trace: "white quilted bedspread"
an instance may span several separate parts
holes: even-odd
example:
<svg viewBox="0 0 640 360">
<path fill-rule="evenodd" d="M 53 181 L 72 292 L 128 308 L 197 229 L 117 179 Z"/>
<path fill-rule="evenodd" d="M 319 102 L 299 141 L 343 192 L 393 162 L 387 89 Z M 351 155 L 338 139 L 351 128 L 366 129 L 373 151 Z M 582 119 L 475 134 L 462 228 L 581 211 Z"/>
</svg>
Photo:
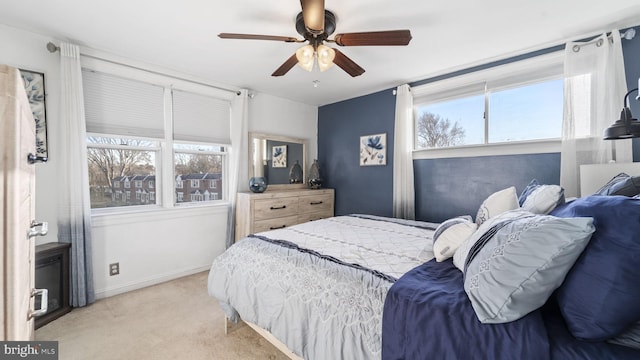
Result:
<svg viewBox="0 0 640 360">
<path fill-rule="evenodd" d="M 436 225 L 422 222 L 407 222 L 416 226 L 407 226 L 389 221 L 384 218 L 369 216 L 369 218 L 349 216 L 341 216 L 300 224 L 292 227 L 256 234 L 257 235 L 268 235 L 270 239 L 290 241 L 302 248 L 314 250 L 324 255 L 332 256 L 346 263 L 355 264 L 398 278 L 411 269 L 433 258 L 432 247 L 432 235 Z"/>
</svg>

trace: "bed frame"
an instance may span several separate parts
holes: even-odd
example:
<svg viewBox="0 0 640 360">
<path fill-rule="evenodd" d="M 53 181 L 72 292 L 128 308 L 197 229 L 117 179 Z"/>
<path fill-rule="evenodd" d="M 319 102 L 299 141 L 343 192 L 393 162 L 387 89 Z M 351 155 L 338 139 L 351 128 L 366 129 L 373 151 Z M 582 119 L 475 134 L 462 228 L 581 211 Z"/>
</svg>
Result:
<svg viewBox="0 0 640 360">
<path fill-rule="evenodd" d="M 255 331 L 266 340 L 273 345 L 284 354 L 288 357 L 293 360 L 305 360 L 301 357 L 300 357 L 291 351 L 285 344 L 280 341 L 268 331 L 253 323 L 242 320 L 235 324 L 232 322 L 225 316 L 224 333 L 226 335 L 245 325 L 246 324 Z"/>
</svg>

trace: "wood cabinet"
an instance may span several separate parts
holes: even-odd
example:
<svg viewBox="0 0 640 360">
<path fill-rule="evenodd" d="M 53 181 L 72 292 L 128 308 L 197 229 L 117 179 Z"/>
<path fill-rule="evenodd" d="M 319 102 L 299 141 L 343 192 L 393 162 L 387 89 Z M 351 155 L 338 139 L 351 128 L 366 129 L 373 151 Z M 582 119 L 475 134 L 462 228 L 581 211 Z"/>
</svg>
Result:
<svg viewBox="0 0 640 360">
<path fill-rule="evenodd" d="M 309 221 L 330 217 L 334 216 L 334 189 L 296 189 L 295 190 L 269 191 L 262 193 L 241 192 L 237 194 L 235 240 L 240 239 L 250 234 L 281 228 Z"/>
</svg>

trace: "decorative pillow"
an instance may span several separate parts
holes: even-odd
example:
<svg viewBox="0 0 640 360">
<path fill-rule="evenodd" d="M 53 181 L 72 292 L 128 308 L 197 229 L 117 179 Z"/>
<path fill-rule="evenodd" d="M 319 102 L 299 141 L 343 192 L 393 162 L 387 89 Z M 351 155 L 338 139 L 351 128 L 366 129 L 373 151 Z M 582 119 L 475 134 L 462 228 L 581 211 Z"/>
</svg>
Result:
<svg viewBox="0 0 640 360">
<path fill-rule="evenodd" d="M 535 178 L 525 189 L 519 198 L 519 204 L 523 209 L 536 214 L 548 214 L 557 206 L 565 203 L 564 189 L 558 185 L 540 185 Z"/>
<path fill-rule="evenodd" d="M 559 218 L 547 215 L 534 215 L 517 218 L 504 222 L 493 232 L 489 232 L 485 238 L 477 242 L 466 261 L 464 287 L 479 320 L 483 323 L 504 323 L 517 320 L 545 304 L 555 289 L 561 285 L 567 273 L 587 244 L 595 229 L 591 218 Z"/>
<path fill-rule="evenodd" d="M 609 187 L 607 195 L 621 195 L 631 197 L 635 196 L 640 194 L 640 176 L 632 176 L 634 177 L 629 177 L 618 182 Z"/>
<path fill-rule="evenodd" d="M 471 221 L 471 218 L 457 217 L 442 222 L 436 229 L 433 236 L 433 251 L 437 261 L 440 262 L 452 257 L 462 242 L 474 233 L 478 225 Z"/>
<path fill-rule="evenodd" d="M 540 185 L 537 180 L 538 179 L 532 179 L 531 181 L 525 188 L 522 192 L 518 199 L 519 205 L 522 206 L 527 197 L 532 193 L 534 189 L 535 189 Z"/>
<path fill-rule="evenodd" d="M 638 272 L 640 257 L 640 200 L 622 196 L 603 196 L 594 195 L 577 199 L 555 209 L 551 214 L 560 217 L 592 217 L 597 230 L 593 235 L 589 245 L 568 274 L 564 283 L 556 293 L 558 305 L 571 333 L 579 340 L 602 341 L 620 334 L 634 322 L 640 321 L 640 278 Z"/>
<path fill-rule="evenodd" d="M 529 212 L 518 209 L 503 212 L 503 213 L 493 217 L 486 221 L 481 225 L 478 228 L 473 234 L 463 241 L 455 252 L 453 258 L 453 262 L 456 267 L 463 272 L 465 271 L 465 263 L 470 250 L 481 237 L 490 230 L 493 226 L 512 219 L 527 216 L 534 216 Z"/>
<path fill-rule="evenodd" d="M 627 179 L 631 177 L 627 174 L 625 173 L 621 173 L 615 176 L 599 189 L 593 194 L 604 195 L 610 195 L 610 191 L 611 187 L 622 181 L 626 180 Z"/>
<path fill-rule="evenodd" d="M 476 223 L 480 226 L 485 221 L 506 211 L 519 208 L 518 199 L 515 187 L 510 187 L 508 188 L 491 194 L 481 205 L 476 216 Z"/>
</svg>

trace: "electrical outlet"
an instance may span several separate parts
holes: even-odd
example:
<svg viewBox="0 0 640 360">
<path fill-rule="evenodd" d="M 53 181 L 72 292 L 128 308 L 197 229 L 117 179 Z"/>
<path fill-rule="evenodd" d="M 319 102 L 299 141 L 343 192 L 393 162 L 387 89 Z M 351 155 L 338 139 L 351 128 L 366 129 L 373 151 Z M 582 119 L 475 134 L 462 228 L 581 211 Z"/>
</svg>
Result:
<svg viewBox="0 0 640 360">
<path fill-rule="evenodd" d="M 118 275 L 119 273 L 119 263 L 113 263 L 109 265 L 109 268 L 110 276 Z"/>
</svg>

